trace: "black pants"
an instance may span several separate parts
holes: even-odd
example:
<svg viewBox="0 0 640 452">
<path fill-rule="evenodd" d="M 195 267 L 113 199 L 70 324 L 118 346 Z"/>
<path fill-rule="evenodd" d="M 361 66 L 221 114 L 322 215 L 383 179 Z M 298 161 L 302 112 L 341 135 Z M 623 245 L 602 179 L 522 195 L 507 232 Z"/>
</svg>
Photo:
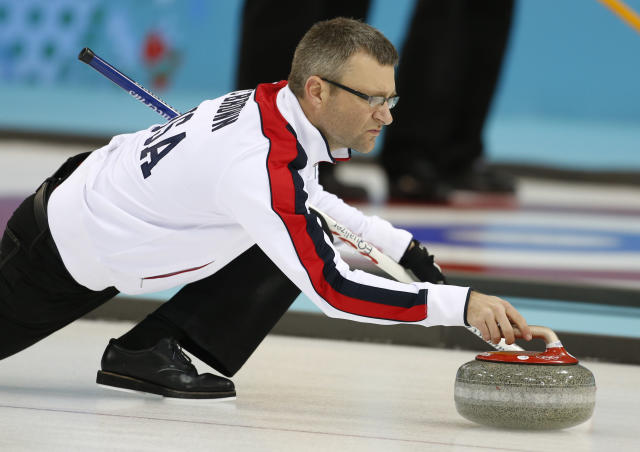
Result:
<svg viewBox="0 0 640 452">
<path fill-rule="evenodd" d="M 236 88 L 241 89 L 253 89 L 260 83 L 279 81 L 288 78 L 295 47 L 302 37 L 315 22 L 341 16 L 361 19 L 365 17 L 371 0 L 318 0 L 303 2 L 296 0 L 245 0 L 242 19 L 240 53 L 236 78 Z"/>
<path fill-rule="evenodd" d="M 292 303 L 300 292 L 257 246 L 253 246 L 217 273 L 205 279 L 186 285 L 173 297 L 158 309 L 157 313 L 183 331 L 186 337 L 182 345 L 197 357 L 225 375 L 231 376 L 237 372 Z M 38 226 L 34 213 L 34 196 L 30 195 L 18 208 L 9 220 L 0 245 L 0 360 L 32 345 L 94 309 L 119 293 L 114 287 L 95 292 L 75 282 L 64 266 L 52 240 L 49 230 Z"/>
<path fill-rule="evenodd" d="M 34 217 L 34 195 L 30 195 L 18 208 L 9 220 L 0 243 L 0 360 L 33 344 L 87 313 L 116 295 L 118 291 L 112 287 L 96 293 L 75 282 L 65 268 L 57 252 L 51 248 L 49 230 L 39 230 Z"/>
<path fill-rule="evenodd" d="M 397 107 L 393 110 L 394 122 L 386 132 L 380 160 L 392 180 L 405 173 L 418 161 L 426 161 L 444 178 L 468 169 L 483 152 L 482 132 L 499 74 L 511 24 L 513 0 L 478 1 L 474 0 L 418 0 L 402 50 L 398 69 L 397 90 L 401 98 Z M 306 31 L 317 21 L 339 16 L 362 18 L 367 16 L 369 1 L 320 0 L 311 2 L 272 0 L 245 0 L 240 53 L 236 82 L 237 88 L 253 88 L 259 83 L 287 79 L 295 46 Z"/>
<path fill-rule="evenodd" d="M 238 371 L 301 292 L 278 268 L 256 244 L 216 273 L 202 280 L 188 284 L 156 311 L 183 331 L 187 337 L 182 344 L 190 352 L 224 375 L 231 376 Z"/>
<path fill-rule="evenodd" d="M 482 134 L 498 79 L 509 34 L 513 10 L 513 0 L 476 1 L 472 0 L 418 0 L 407 36 L 402 48 L 396 88 L 402 99 L 393 111 L 394 122 L 387 130 L 381 158 L 382 163 L 391 178 L 402 175 L 418 160 L 428 161 L 444 180 L 469 168 L 484 152 Z"/>
</svg>

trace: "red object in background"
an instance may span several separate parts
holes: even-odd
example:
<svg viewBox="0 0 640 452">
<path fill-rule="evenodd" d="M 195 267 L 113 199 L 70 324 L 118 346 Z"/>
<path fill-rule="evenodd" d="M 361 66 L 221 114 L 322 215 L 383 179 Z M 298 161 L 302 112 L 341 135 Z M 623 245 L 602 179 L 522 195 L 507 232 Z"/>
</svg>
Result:
<svg viewBox="0 0 640 452">
<path fill-rule="evenodd" d="M 153 85 L 156 89 L 164 89 L 167 87 L 168 83 L 168 75 L 165 73 L 161 73 L 154 76 L 152 81 Z"/>
<path fill-rule="evenodd" d="M 166 43 L 161 35 L 156 32 L 152 31 L 146 36 L 143 49 L 143 56 L 146 62 L 150 64 L 154 64 L 163 58 L 166 53 L 167 49 Z"/>
<path fill-rule="evenodd" d="M 150 30 L 146 34 L 142 44 L 142 49 L 143 59 L 148 70 L 153 89 L 162 91 L 168 88 L 171 82 L 172 75 L 179 65 L 180 61 L 180 54 L 162 34 L 156 31 Z"/>
</svg>

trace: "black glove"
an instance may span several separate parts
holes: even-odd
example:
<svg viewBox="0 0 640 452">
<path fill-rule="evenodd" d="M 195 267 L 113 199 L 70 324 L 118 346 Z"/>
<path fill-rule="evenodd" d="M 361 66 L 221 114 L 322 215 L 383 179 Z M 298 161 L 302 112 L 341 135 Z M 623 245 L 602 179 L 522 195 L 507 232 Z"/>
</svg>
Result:
<svg viewBox="0 0 640 452">
<path fill-rule="evenodd" d="M 429 254 L 425 246 L 418 241 L 413 239 L 399 262 L 405 268 L 413 272 L 416 277 L 421 281 L 439 284 L 446 284 L 446 280 L 440 268 L 434 261 L 434 256 Z"/>
</svg>

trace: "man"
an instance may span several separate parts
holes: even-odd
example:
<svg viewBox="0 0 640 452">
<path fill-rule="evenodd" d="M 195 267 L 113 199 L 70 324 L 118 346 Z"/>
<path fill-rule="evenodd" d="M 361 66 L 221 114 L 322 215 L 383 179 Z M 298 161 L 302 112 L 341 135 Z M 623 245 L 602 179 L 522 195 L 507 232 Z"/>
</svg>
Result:
<svg viewBox="0 0 640 452">
<path fill-rule="evenodd" d="M 176 295 L 122 337 L 109 341 L 97 379 L 100 384 L 182 398 L 226 398 L 236 396 L 232 381 L 212 374 L 198 374 L 181 346 L 226 376 L 235 375 L 301 290 L 329 316 L 380 324 L 417 323 L 427 326 L 471 324 L 481 329 L 486 339 L 514 341 L 513 322 L 529 337 L 528 325 L 508 302 L 460 287 L 427 283 L 403 284 L 347 268 L 308 206 L 316 205 L 426 280 L 442 283 L 443 277 L 424 247 L 413 240 L 410 234 L 377 217 L 368 217 L 322 189 L 316 178 L 316 164 L 350 157 L 350 148 L 369 153 L 383 126 L 392 122 L 390 110 L 397 101 L 394 82 L 395 49 L 380 32 L 361 22 L 341 18 L 315 24 L 300 42 L 293 60 L 289 83 L 263 84 L 252 90 L 234 92 L 204 103 L 167 123 L 131 134 L 116 136 L 103 148 L 71 158 L 16 210 L 9 222 L 0 247 L 0 359 L 24 349 L 121 292 L 136 294 L 185 285 Z"/>
</svg>

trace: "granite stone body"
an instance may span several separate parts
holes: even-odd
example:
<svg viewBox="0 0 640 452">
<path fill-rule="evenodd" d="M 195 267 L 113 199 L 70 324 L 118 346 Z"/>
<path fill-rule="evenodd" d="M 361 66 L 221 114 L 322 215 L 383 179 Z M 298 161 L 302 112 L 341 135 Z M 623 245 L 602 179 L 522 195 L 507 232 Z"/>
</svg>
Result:
<svg viewBox="0 0 640 452">
<path fill-rule="evenodd" d="M 520 364 L 485 362 L 477 360 L 466 363 L 459 368 L 456 377 L 454 396 L 457 411 L 466 419 L 482 424 L 501 428 L 538 430 L 567 428 L 581 423 L 591 418 L 595 405 L 595 393 L 596 389 L 594 376 L 589 370 L 578 364 L 568 365 Z"/>
</svg>

